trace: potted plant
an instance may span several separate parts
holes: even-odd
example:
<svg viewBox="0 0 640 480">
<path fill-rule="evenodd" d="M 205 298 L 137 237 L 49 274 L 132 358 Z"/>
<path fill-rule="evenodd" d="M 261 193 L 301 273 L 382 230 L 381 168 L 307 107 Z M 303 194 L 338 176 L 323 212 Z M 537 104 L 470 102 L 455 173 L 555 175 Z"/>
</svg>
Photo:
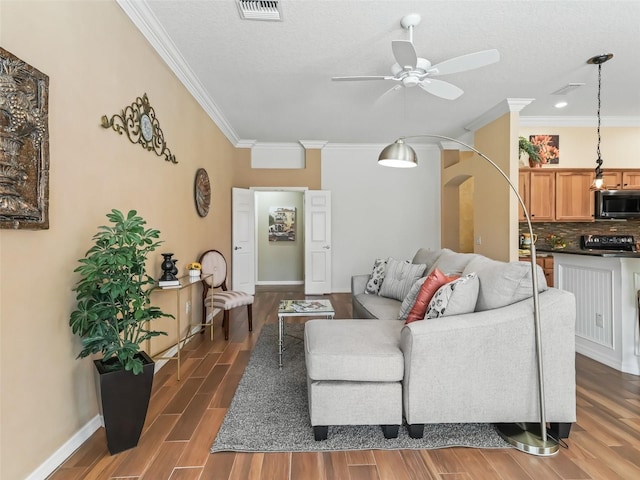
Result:
<svg viewBox="0 0 640 480">
<path fill-rule="evenodd" d="M 146 272 L 147 255 L 160 245 L 158 230 L 144 228 L 146 222 L 133 209 L 126 215 L 115 209 L 106 215 L 113 225 L 99 227 L 99 231 L 93 237 L 94 244 L 79 261 L 80 265 L 73 271 L 80 274 L 81 278 L 73 289 L 76 293 L 77 307 L 71 314 L 69 322 L 73 333 L 82 338 L 82 349 L 78 358 L 101 353 L 103 358 L 93 360 L 99 375 L 99 391 L 109 451 L 113 454 L 136 446 L 143 427 L 150 397 L 155 363 L 140 347 L 143 342 L 164 332 L 150 330 L 149 321 L 162 317 L 172 317 L 150 304 L 150 296 L 156 282 Z"/>
<path fill-rule="evenodd" d="M 528 140 L 525 137 L 521 136 L 519 138 L 519 158 L 522 158 L 523 153 L 528 155 L 529 161 L 529 165 L 532 167 L 536 166 L 540 166 L 542 162 L 542 158 L 539 151 L 539 147 Z"/>
</svg>

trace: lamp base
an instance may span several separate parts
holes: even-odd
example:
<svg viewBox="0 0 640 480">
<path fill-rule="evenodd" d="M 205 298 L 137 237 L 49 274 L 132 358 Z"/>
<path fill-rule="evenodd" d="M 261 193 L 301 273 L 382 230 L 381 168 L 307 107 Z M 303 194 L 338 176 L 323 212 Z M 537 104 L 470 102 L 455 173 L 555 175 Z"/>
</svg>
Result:
<svg viewBox="0 0 640 480">
<path fill-rule="evenodd" d="M 547 440 L 543 441 L 541 433 L 541 428 L 540 424 L 530 423 L 504 423 L 496 425 L 499 435 L 506 441 L 520 451 L 530 454 L 540 456 L 551 456 L 556 454 L 559 449 L 559 444 L 554 440 L 547 436 Z"/>
</svg>

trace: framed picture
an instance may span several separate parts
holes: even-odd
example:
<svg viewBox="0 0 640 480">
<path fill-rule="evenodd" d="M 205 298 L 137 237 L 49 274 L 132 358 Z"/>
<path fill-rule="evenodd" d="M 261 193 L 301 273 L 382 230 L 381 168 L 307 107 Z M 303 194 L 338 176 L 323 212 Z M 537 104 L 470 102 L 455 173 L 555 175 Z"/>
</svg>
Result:
<svg viewBox="0 0 640 480">
<path fill-rule="evenodd" d="M 295 207 L 269 207 L 269 219 L 268 234 L 270 242 L 287 241 L 295 241 L 296 237 L 296 211 Z"/>
<path fill-rule="evenodd" d="M 559 164 L 559 135 L 530 135 L 529 139 L 539 150 L 542 162 L 540 163 Z"/>
</svg>

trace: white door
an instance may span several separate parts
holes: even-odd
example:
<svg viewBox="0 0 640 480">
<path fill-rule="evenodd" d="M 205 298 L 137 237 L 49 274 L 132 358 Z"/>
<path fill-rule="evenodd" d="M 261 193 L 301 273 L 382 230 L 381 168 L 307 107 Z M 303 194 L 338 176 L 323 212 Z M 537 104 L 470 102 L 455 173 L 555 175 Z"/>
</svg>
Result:
<svg viewBox="0 0 640 480">
<path fill-rule="evenodd" d="M 253 191 L 246 189 L 232 188 L 232 283 L 231 290 L 242 291 L 251 294 L 255 294 L 255 221 L 254 217 L 255 211 Z"/>
<path fill-rule="evenodd" d="M 310 190 L 305 192 L 305 294 L 313 295 L 331 293 L 332 289 L 331 280 L 332 273 L 331 230 L 331 191 L 314 191 Z"/>
</svg>

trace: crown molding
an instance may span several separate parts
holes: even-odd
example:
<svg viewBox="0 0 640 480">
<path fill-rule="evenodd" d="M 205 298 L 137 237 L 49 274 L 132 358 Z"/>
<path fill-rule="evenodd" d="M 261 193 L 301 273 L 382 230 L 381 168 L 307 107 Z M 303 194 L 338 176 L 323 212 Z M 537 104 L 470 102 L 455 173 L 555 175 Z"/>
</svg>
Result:
<svg viewBox="0 0 640 480">
<path fill-rule="evenodd" d="M 147 4 L 147 2 L 131 0 L 116 0 L 120 7 L 169 67 L 232 144 L 235 145 L 240 141 L 238 136 L 221 111 L 213 101 L 177 49 Z"/>
<path fill-rule="evenodd" d="M 481 115 L 464 127 L 465 130 L 470 131 L 475 131 L 481 128 L 504 115 L 511 112 L 519 112 L 536 99 L 531 98 L 508 98 Z"/>
<path fill-rule="evenodd" d="M 363 150 L 370 149 L 380 151 L 389 145 L 389 143 L 384 144 L 360 143 L 328 143 L 324 149 L 325 150 Z M 414 142 L 410 142 L 413 149 L 434 150 L 439 150 L 438 146 L 434 144 Z"/>
<path fill-rule="evenodd" d="M 326 146 L 328 142 L 327 141 L 309 140 L 299 140 L 298 142 L 306 149 L 304 150 L 315 149 L 322 149 Z"/>
<path fill-rule="evenodd" d="M 520 126 L 553 127 L 597 127 L 597 117 L 587 116 L 566 116 L 562 117 L 558 116 L 520 116 Z M 640 116 L 624 117 L 614 116 L 608 117 L 601 117 L 601 126 L 610 127 L 636 127 L 640 126 Z"/>
<path fill-rule="evenodd" d="M 251 149 L 252 148 L 257 144 L 257 140 L 253 139 L 240 139 L 235 143 L 235 147 L 238 148 L 247 148 Z"/>
<path fill-rule="evenodd" d="M 267 150 L 291 150 L 300 151 L 304 148 L 300 143 L 296 142 L 262 142 L 256 141 L 252 148 Z"/>
</svg>

